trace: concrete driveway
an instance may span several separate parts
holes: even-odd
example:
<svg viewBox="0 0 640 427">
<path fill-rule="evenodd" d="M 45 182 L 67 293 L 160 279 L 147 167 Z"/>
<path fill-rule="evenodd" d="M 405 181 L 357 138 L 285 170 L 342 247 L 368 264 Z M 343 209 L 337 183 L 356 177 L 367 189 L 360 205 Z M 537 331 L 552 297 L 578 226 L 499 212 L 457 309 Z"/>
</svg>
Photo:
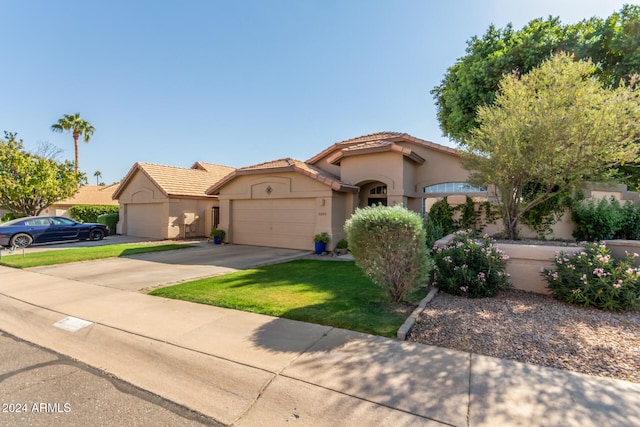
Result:
<svg viewBox="0 0 640 427">
<path fill-rule="evenodd" d="M 132 291 L 144 290 L 227 273 L 235 271 L 305 257 L 310 251 L 238 245 L 215 245 L 201 241 L 189 243 L 195 247 L 171 251 L 141 254 L 124 257 L 32 268 L 29 271 L 97 285 Z"/>
</svg>

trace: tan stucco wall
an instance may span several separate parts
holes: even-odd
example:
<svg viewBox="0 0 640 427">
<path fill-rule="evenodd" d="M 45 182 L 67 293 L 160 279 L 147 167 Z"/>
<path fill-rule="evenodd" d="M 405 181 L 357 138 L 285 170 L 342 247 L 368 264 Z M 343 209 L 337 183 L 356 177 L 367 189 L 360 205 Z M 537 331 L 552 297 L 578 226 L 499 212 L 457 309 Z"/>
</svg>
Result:
<svg viewBox="0 0 640 427">
<path fill-rule="evenodd" d="M 573 233 L 576 229 L 576 225 L 571 219 L 571 214 L 567 208 L 559 221 L 551 226 L 552 232 L 544 236 L 545 239 L 550 240 L 554 239 L 559 240 L 574 240 Z M 498 219 L 494 224 L 489 224 L 484 228 L 483 233 L 493 235 L 504 230 L 502 219 Z M 538 234 L 523 224 L 520 224 L 519 229 L 521 239 L 522 238 L 539 238 Z"/>
<path fill-rule="evenodd" d="M 169 204 L 168 231 L 169 238 L 178 238 L 199 237 L 208 236 L 212 227 L 212 208 L 219 204 L 217 199 L 205 199 L 171 198 Z"/>
<path fill-rule="evenodd" d="M 454 155 L 442 152 L 417 145 L 404 142 L 400 142 L 399 145 L 412 149 L 417 154 L 424 158 L 425 162 L 422 164 L 414 166 L 414 175 L 412 189 L 413 193 L 407 193 L 408 196 L 421 198 L 425 196 L 423 192 L 424 187 L 440 183 L 455 182 L 465 182 L 469 176 L 469 172 L 462 167 L 459 157 Z"/>
<path fill-rule="evenodd" d="M 425 147 L 421 145 L 405 142 L 397 142 L 398 145 L 408 148 L 426 160 L 423 164 L 417 163 L 397 152 L 366 153 L 355 156 L 348 156 L 341 159 L 339 166 L 327 163 L 325 158 L 319 161 L 314 165 L 338 176 L 341 180 L 349 184 L 362 186 L 370 182 L 378 182 L 388 185 L 388 205 L 402 204 L 417 212 L 422 212 L 423 188 L 430 185 L 449 182 L 465 182 L 468 178 L 469 172 L 462 167 L 458 156 Z M 360 207 L 368 197 L 368 191 L 363 191 L 360 195 Z"/>
<path fill-rule="evenodd" d="M 412 183 L 407 184 L 404 179 L 406 173 L 412 175 L 413 171 L 405 172 L 412 167 L 402 155 L 396 152 L 384 152 L 382 153 L 372 153 L 343 158 L 341 162 L 341 168 L 340 177 L 342 181 L 352 185 L 359 185 L 361 189 L 357 206 L 362 207 L 366 206 L 369 198 L 377 198 L 369 193 L 372 188 L 381 185 L 387 185 L 387 205 L 392 206 L 400 204 L 406 206 L 407 185 L 411 187 Z"/>
</svg>

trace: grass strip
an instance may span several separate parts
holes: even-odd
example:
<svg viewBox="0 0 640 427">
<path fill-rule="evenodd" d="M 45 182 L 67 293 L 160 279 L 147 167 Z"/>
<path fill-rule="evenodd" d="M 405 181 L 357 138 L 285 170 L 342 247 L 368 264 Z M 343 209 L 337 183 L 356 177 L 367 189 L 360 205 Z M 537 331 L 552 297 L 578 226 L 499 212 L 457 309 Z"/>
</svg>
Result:
<svg viewBox="0 0 640 427">
<path fill-rule="evenodd" d="M 411 303 L 395 304 L 388 301 L 383 290 L 368 279 L 353 262 L 343 261 L 297 260 L 199 280 L 154 290 L 149 294 L 154 295 L 286 318 L 390 337 L 394 337 L 398 329 L 415 307 L 418 301 L 426 295 L 426 290 L 418 290 L 409 297 Z"/>
<path fill-rule="evenodd" d="M 24 255 L 18 250 L 13 255 L 3 255 L 0 261 L 0 265 L 8 266 L 18 268 L 26 268 L 100 259 L 108 258 L 121 257 L 143 253 L 156 252 L 189 248 L 194 246 L 181 244 L 114 244 L 109 245 L 68 249 L 64 249 L 30 253 Z"/>
</svg>

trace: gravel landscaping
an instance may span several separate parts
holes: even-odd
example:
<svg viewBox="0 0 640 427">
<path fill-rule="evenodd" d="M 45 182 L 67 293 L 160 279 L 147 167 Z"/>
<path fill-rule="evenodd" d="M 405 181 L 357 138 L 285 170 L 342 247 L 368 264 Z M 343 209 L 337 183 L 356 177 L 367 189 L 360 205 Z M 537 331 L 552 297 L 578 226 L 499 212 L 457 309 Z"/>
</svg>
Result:
<svg viewBox="0 0 640 427">
<path fill-rule="evenodd" d="M 527 363 L 573 371 L 598 376 L 620 379 L 640 383 L 640 312 L 611 313 L 592 308 L 571 305 L 555 300 L 550 296 L 509 289 L 494 298 L 471 299 L 449 295 L 441 292 L 428 304 L 409 333 L 407 340 Z"/>
</svg>

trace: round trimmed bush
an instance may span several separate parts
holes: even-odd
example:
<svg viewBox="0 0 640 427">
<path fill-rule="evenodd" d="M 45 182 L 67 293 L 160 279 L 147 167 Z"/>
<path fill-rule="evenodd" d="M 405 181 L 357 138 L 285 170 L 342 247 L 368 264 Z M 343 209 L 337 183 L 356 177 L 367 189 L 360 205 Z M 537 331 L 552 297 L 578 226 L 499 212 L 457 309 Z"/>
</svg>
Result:
<svg viewBox="0 0 640 427">
<path fill-rule="evenodd" d="M 407 293 L 419 285 L 426 283 L 431 264 L 425 243 L 425 234 L 422 218 L 416 213 L 401 206 L 390 207 L 378 205 L 357 209 L 350 219 L 345 224 L 349 248 L 357 264 L 372 281 L 383 288 L 391 300 L 395 302 L 402 301 Z"/>
</svg>

